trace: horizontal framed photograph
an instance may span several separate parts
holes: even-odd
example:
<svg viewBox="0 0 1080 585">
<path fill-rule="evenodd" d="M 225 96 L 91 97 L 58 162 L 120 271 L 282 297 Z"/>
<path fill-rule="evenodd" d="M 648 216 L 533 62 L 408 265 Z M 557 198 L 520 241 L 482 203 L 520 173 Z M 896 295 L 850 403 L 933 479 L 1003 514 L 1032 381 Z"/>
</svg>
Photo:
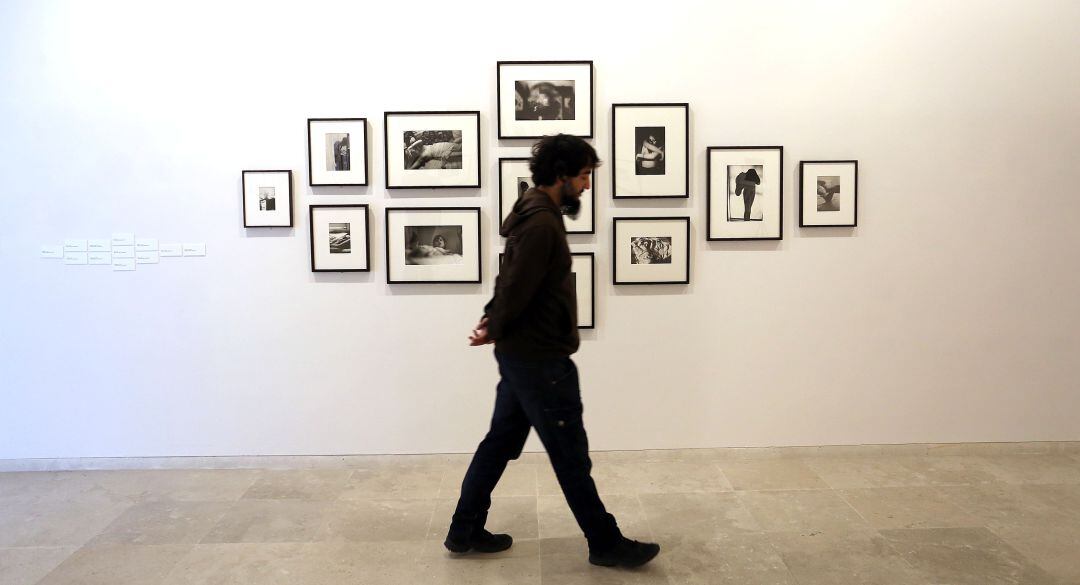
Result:
<svg viewBox="0 0 1080 585">
<path fill-rule="evenodd" d="M 690 268 L 690 217 L 615 217 L 613 221 L 613 284 L 688 284 Z"/>
<path fill-rule="evenodd" d="M 309 210 L 311 256 L 311 272 L 370 272 L 369 230 L 368 206 L 364 204 L 351 204 L 349 205 L 310 205 Z"/>
<path fill-rule="evenodd" d="M 386 183 L 387 189 L 408 188 L 480 188 L 480 115 L 478 111 L 444 111 L 440 112 L 386 112 L 384 116 L 384 132 Z"/>
<path fill-rule="evenodd" d="M 534 186 L 529 168 L 529 158 L 499 158 L 499 226 L 510 213 L 515 203 L 526 191 Z M 595 195 L 596 187 L 594 182 L 596 175 L 595 171 L 590 178 L 590 188 L 581 194 L 582 202 L 581 208 L 576 217 L 563 215 L 564 224 L 568 234 L 595 234 Z"/>
<path fill-rule="evenodd" d="M 292 170 L 243 170 L 242 175 L 242 195 L 244 227 L 293 227 L 292 203 Z"/>
<path fill-rule="evenodd" d="M 572 273 L 576 294 L 577 319 L 578 329 L 595 329 L 595 254 L 591 252 L 572 252 Z M 499 253 L 499 265 L 501 269 L 504 253 Z"/>
<path fill-rule="evenodd" d="M 392 207 L 385 210 L 387 283 L 481 283 L 481 260 L 480 207 Z"/>
<path fill-rule="evenodd" d="M 857 198 L 858 160 L 834 160 L 832 161 L 800 161 L 800 227 L 857 227 Z"/>
<path fill-rule="evenodd" d="M 593 113 L 594 102 L 592 61 L 498 61 L 497 69 L 498 135 L 500 139 L 535 138 L 562 133 L 591 139 L 594 129 Z"/>
<path fill-rule="evenodd" d="M 612 109 L 612 198 L 689 198 L 689 106 L 685 103 L 647 103 L 643 104 L 613 104 Z"/>
<path fill-rule="evenodd" d="M 309 186 L 368 186 L 368 173 L 367 122 L 366 118 L 308 118 L 308 166 Z"/>
<path fill-rule="evenodd" d="M 782 240 L 783 208 L 783 146 L 737 146 L 733 147 L 707 147 L 707 240 Z"/>
</svg>

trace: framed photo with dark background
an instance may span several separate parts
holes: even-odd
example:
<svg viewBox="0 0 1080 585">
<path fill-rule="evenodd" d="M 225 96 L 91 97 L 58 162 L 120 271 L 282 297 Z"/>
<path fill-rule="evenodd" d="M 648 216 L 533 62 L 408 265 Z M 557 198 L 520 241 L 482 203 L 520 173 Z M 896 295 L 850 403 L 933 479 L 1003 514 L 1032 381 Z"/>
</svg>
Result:
<svg viewBox="0 0 1080 585">
<path fill-rule="evenodd" d="M 595 329 L 595 254 L 591 252 L 572 252 L 572 277 L 574 281 L 576 295 L 578 329 Z M 501 270 L 504 253 L 499 253 L 499 266 Z"/>
<path fill-rule="evenodd" d="M 311 272 L 370 272 L 369 230 L 368 206 L 363 204 L 349 205 L 311 205 L 309 209 L 311 264 Z"/>
<path fill-rule="evenodd" d="M 480 207 L 390 207 L 385 209 L 387 283 L 481 283 L 481 260 Z"/>
<path fill-rule="evenodd" d="M 690 217 L 615 217 L 613 221 L 613 284 L 688 284 L 690 268 Z"/>
<path fill-rule="evenodd" d="M 707 147 L 707 240 L 782 240 L 783 210 L 783 146 L 733 146 L 733 147 Z"/>
<path fill-rule="evenodd" d="M 384 116 L 384 161 L 386 173 L 386 188 L 480 188 L 480 115 L 478 111 L 443 111 L 439 112 L 386 112 Z"/>
<path fill-rule="evenodd" d="M 510 213 L 516 201 L 530 188 L 534 187 L 529 168 L 529 158 L 499 158 L 499 226 Z M 596 172 L 591 175 L 590 188 L 582 193 L 582 206 L 576 218 L 564 215 L 563 219 L 568 234 L 595 234 L 595 184 Z"/>
<path fill-rule="evenodd" d="M 242 196 L 244 227 L 293 227 L 292 205 L 292 170 L 243 170 L 242 175 Z"/>
<path fill-rule="evenodd" d="M 857 223 L 857 194 L 858 164 L 857 160 L 835 160 L 831 161 L 800 161 L 800 227 L 855 227 Z"/>
<path fill-rule="evenodd" d="M 500 139 L 535 138 L 561 133 L 587 138 L 593 137 L 594 121 L 593 61 L 498 61 L 497 69 L 498 135 Z"/>
<path fill-rule="evenodd" d="M 309 118 L 308 123 L 308 166 L 309 186 L 368 186 L 368 173 L 367 122 L 366 118 Z"/>
<path fill-rule="evenodd" d="M 612 198 L 689 198 L 689 108 L 687 103 L 654 103 L 650 104 L 613 104 L 612 109 Z"/>
</svg>

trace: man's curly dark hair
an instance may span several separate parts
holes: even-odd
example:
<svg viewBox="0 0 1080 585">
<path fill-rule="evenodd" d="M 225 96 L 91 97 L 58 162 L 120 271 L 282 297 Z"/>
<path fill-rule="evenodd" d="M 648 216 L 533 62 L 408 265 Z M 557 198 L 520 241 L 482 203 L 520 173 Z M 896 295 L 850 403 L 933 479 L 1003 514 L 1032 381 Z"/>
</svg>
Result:
<svg viewBox="0 0 1080 585">
<path fill-rule="evenodd" d="M 546 136 L 534 145 L 529 166 L 534 184 L 538 186 L 550 186 L 561 178 L 576 177 L 585 167 L 594 168 L 602 164 L 594 148 L 581 138 L 564 134 L 558 134 L 553 136 Z"/>
</svg>

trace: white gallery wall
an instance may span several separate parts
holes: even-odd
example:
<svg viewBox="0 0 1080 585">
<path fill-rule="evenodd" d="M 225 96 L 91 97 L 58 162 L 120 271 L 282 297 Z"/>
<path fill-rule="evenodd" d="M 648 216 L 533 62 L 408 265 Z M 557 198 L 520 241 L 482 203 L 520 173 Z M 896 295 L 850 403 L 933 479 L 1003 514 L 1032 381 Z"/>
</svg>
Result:
<svg viewBox="0 0 1080 585">
<path fill-rule="evenodd" d="M 496 140 L 495 63 L 500 60 L 592 59 L 595 63 L 596 149 L 609 159 L 611 102 L 689 101 L 691 114 L 691 198 L 677 202 L 612 201 L 609 166 L 598 177 L 596 235 L 571 237 L 572 250 L 597 253 L 597 329 L 586 332 L 578 355 L 591 448 L 601 449 L 1080 439 L 1080 33 L 1080 2 L 927 2 L 639 2 L 573 4 L 404 2 L 312 3 L 2 2 L 0 13 L 0 458 L 462 452 L 472 450 L 487 428 L 497 375 L 490 348 L 467 348 L 466 337 L 491 292 L 497 259 L 498 157 L 526 156 L 530 142 Z M 388 110 L 481 110 L 482 189 L 386 191 L 381 114 Z M 386 285 L 383 208 L 387 206 L 460 205 L 482 207 L 483 285 Z M 726 145 L 784 145 L 784 238 L 778 242 L 705 242 L 705 147 Z M 692 217 L 690 286 L 612 286 L 611 219 L 645 214 Z M 307 187 L 306 121 L 310 117 L 368 117 L 371 187 Z M 366 202 L 371 206 L 371 274 L 310 273 L 308 204 Z M 797 213 L 798 160 L 859 159 L 859 217 L 856 229 L 799 229 Z M 40 259 L 39 247 L 72 238 L 107 238 L 115 232 L 207 245 L 205 258 L 169 258 L 129 273 Z M 240 189 L 242 169 L 294 170 L 294 228 L 243 229 Z"/>
</svg>

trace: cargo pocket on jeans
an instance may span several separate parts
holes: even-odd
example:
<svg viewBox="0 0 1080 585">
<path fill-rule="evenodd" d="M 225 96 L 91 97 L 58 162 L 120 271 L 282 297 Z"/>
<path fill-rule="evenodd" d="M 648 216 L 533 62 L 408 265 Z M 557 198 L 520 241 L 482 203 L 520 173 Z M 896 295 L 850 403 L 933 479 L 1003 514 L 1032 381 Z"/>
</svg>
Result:
<svg viewBox="0 0 1080 585">
<path fill-rule="evenodd" d="M 552 438 L 564 456 L 578 463 L 587 461 L 587 440 L 583 425 L 583 407 L 581 403 L 577 369 L 568 358 L 564 364 L 560 363 L 558 368 L 545 369 L 545 379 L 548 387 L 544 389 L 544 415 Z"/>
</svg>

